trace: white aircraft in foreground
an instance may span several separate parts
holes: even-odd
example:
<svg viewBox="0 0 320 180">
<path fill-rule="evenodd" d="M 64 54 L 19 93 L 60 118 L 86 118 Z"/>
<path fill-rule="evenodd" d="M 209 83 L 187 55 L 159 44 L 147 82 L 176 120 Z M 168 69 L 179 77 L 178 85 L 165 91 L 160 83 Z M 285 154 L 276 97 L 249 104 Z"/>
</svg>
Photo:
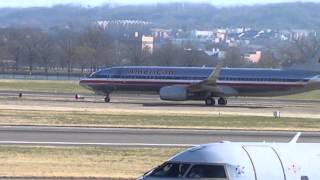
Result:
<svg viewBox="0 0 320 180">
<path fill-rule="evenodd" d="M 138 179 L 141 180 L 177 180 L 200 179 L 223 180 L 320 180 L 320 144 L 302 143 L 296 143 L 300 135 L 299 132 L 290 143 L 251 143 L 241 142 L 237 143 L 229 142 L 225 142 L 201 145 L 186 150 L 174 156 L 166 162 L 146 173 Z"/>
</svg>

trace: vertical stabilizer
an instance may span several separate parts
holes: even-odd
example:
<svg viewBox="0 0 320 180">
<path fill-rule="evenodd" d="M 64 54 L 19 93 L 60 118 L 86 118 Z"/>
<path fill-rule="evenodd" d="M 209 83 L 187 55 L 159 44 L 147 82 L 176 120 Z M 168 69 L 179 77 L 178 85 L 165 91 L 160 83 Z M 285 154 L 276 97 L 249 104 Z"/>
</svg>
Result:
<svg viewBox="0 0 320 180">
<path fill-rule="evenodd" d="M 222 60 L 221 59 L 215 68 L 213 68 L 212 72 L 207 79 L 193 85 L 189 87 L 189 90 L 194 91 L 200 90 L 202 91 L 204 90 L 204 86 L 214 86 L 216 85 L 220 75 L 220 73 L 224 64 L 224 61 Z"/>
<path fill-rule="evenodd" d="M 298 132 L 290 142 L 292 144 L 298 143 L 297 142 L 301 135 L 301 132 Z"/>
<path fill-rule="evenodd" d="M 207 80 L 212 82 L 210 83 L 216 83 L 216 82 L 218 79 L 220 75 L 221 70 L 224 64 L 224 61 L 222 60 L 220 60 L 215 68 L 208 78 Z"/>
</svg>

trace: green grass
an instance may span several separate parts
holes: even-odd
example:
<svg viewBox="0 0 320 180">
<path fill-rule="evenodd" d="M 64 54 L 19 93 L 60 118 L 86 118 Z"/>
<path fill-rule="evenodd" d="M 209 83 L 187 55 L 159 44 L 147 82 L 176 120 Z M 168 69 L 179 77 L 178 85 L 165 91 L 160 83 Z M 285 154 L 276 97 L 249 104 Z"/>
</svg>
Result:
<svg viewBox="0 0 320 180">
<path fill-rule="evenodd" d="M 79 86 L 79 82 L 77 81 L 68 81 L 46 80 L 0 80 L 0 90 L 13 91 L 31 91 L 40 92 L 61 93 L 89 93 L 91 92 Z M 315 91 L 299 94 L 287 96 L 283 96 L 275 97 L 273 98 L 280 99 L 285 99 L 306 100 L 320 100 L 320 90 L 316 90 L 318 91 Z"/>
<path fill-rule="evenodd" d="M 275 97 L 277 99 L 281 99 L 298 100 L 319 100 L 320 102 L 320 90 L 314 90 L 316 91 L 312 91 L 304 93 L 291 95 L 287 96 L 283 96 Z"/>
<path fill-rule="evenodd" d="M 80 86 L 78 81 L 67 81 L 47 80 L 0 80 L 0 90 L 11 91 L 32 91 L 39 92 L 60 93 L 89 93 L 89 91 L 85 89 Z"/>
<path fill-rule="evenodd" d="M 47 111 L 37 110 L 38 111 L 29 110 L 0 110 L 0 124 L 12 124 L 35 125 L 57 125 L 94 126 L 117 127 L 133 127 L 178 128 L 202 128 L 225 129 L 234 129 L 265 130 L 304 130 L 315 131 L 320 130 L 320 119 L 298 118 L 285 118 L 277 119 L 270 117 L 240 116 L 201 116 L 192 116 L 187 115 L 183 116 L 167 115 L 133 115 L 129 114 L 117 115 L 106 112 L 75 112 Z"/>
<path fill-rule="evenodd" d="M 0 146 L 0 157 L 1 161 L 0 172 L 0 176 L 9 177 L 93 177 L 127 178 L 135 178 L 141 175 L 150 168 L 154 167 L 167 159 L 174 154 L 182 150 L 178 148 L 106 148 L 62 147 L 34 147 L 12 146 Z"/>
</svg>

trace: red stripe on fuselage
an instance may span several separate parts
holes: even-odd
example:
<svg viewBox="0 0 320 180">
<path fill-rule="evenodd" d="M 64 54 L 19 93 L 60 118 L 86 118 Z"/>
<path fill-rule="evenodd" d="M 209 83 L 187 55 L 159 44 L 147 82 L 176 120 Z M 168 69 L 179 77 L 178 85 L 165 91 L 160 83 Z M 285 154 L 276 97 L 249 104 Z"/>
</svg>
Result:
<svg viewBox="0 0 320 180">
<path fill-rule="evenodd" d="M 113 81 L 103 80 L 83 80 L 79 82 L 81 83 L 89 85 L 101 85 L 105 84 L 116 85 L 190 85 L 194 83 L 182 82 L 169 82 L 149 81 L 127 81 L 125 80 L 121 81 L 117 81 L 111 80 Z M 222 85 L 234 87 L 248 86 L 261 87 L 282 87 L 280 88 L 289 87 L 303 87 L 306 85 L 304 84 L 285 84 L 281 83 L 275 84 L 265 84 L 260 82 L 250 83 L 230 83 L 226 82 L 224 83 L 217 83 L 218 85 Z"/>
</svg>

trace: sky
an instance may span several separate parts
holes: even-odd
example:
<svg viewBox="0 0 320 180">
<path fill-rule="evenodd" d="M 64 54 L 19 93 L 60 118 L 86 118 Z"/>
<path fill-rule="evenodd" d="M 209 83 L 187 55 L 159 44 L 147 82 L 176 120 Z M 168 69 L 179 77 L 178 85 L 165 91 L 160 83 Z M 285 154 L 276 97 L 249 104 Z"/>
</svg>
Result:
<svg viewBox="0 0 320 180">
<path fill-rule="evenodd" d="M 269 3 L 292 2 L 319 2 L 320 4 L 320 0 L 247 0 L 240 2 L 238 1 L 240 0 L 0 0 L 0 7 L 29 7 L 50 6 L 58 4 L 79 4 L 85 6 L 97 6 L 110 3 L 115 4 L 143 4 L 147 3 L 150 4 L 157 3 L 180 2 L 205 2 L 210 3 L 217 6 L 230 6 L 245 5 L 264 4 Z"/>
</svg>

